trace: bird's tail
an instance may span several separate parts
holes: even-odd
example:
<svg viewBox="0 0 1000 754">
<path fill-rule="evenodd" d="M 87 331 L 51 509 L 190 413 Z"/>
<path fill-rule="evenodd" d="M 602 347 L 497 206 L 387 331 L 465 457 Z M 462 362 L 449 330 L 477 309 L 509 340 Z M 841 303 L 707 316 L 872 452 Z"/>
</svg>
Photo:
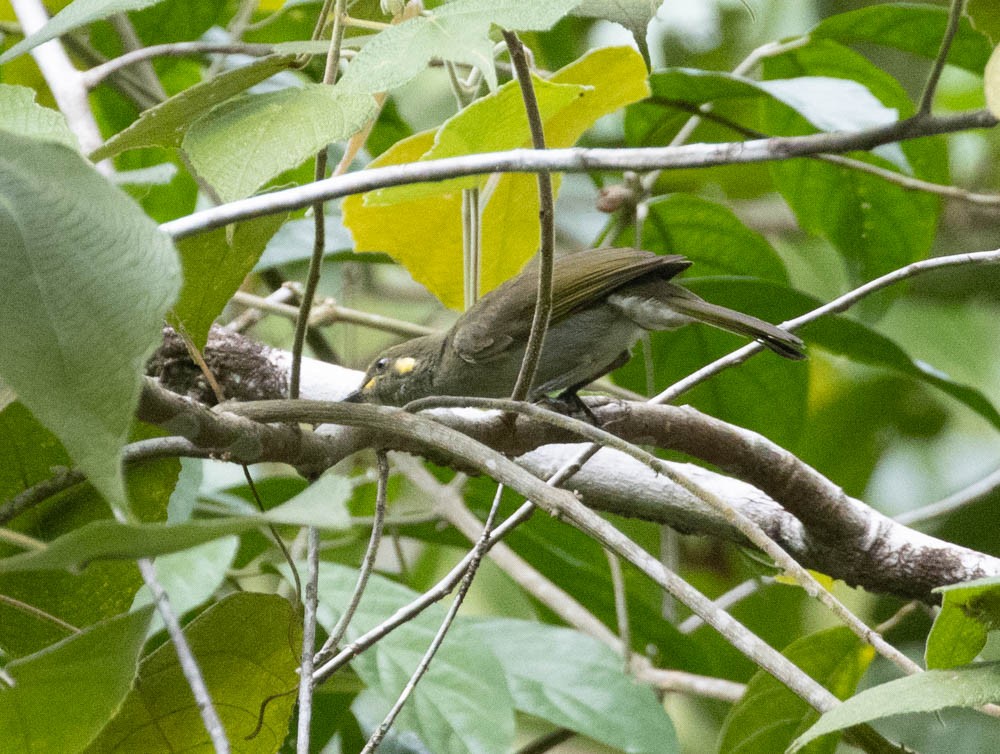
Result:
<svg viewBox="0 0 1000 754">
<path fill-rule="evenodd" d="M 678 313 L 698 321 L 757 340 L 770 349 L 783 357 L 799 361 L 805 357 L 805 345 L 799 337 L 770 323 L 755 317 L 708 302 L 677 286 L 672 286 L 683 291 L 683 295 L 674 295 L 669 298 L 669 307 Z"/>
</svg>

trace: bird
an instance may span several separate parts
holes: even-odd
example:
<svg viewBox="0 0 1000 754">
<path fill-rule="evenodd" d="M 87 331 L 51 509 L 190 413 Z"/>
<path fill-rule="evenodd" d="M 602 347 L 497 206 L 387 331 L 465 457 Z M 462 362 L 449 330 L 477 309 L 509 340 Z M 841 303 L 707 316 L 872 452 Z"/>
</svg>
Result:
<svg viewBox="0 0 1000 754">
<path fill-rule="evenodd" d="M 561 256 L 554 262 L 552 276 L 552 310 L 536 372 L 527 397 L 534 402 L 557 392 L 562 397 L 576 397 L 576 391 L 628 361 L 632 346 L 645 331 L 672 330 L 697 320 L 756 340 L 783 357 L 795 360 L 805 358 L 803 340 L 761 319 L 705 301 L 671 279 L 693 264 L 681 254 L 659 255 L 635 248 L 603 248 Z M 514 387 L 528 341 L 537 295 L 538 271 L 535 263 L 479 299 L 446 331 L 419 337 L 388 348 L 372 361 L 358 389 L 345 400 L 399 406 L 430 396 L 509 397 Z"/>
</svg>

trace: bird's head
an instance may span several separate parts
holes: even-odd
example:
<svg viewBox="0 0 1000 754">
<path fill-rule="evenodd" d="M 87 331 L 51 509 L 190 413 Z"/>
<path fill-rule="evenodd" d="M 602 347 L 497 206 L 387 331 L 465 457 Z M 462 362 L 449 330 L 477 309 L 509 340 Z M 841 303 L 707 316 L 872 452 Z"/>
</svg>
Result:
<svg viewBox="0 0 1000 754">
<path fill-rule="evenodd" d="M 392 347 L 381 353 L 371 364 L 365 374 L 360 387 L 345 400 L 353 402 L 362 402 L 401 406 L 411 401 L 433 394 L 432 385 L 436 363 L 440 358 L 442 340 L 440 336 L 424 336 Z"/>
</svg>

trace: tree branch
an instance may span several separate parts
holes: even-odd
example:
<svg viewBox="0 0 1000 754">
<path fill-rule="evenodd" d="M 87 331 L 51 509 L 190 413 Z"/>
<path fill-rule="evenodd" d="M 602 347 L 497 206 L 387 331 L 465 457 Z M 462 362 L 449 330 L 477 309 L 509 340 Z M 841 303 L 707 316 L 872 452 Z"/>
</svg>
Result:
<svg viewBox="0 0 1000 754">
<path fill-rule="evenodd" d="M 731 143 L 693 144 L 676 147 L 605 149 L 576 148 L 537 150 L 520 149 L 373 168 L 330 178 L 310 184 L 244 199 L 209 209 L 162 224 L 159 228 L 176 239 L 254 217 L 302 208 L 314 203 L 382 188 L 424 182 L 435 182 L 457 177 L 498 172 L 575 172 L 696 168 L 730 164 L 742 164 L 786 159 L 824 153 L 837 153 L 868 149 L 897 141 L 976 128 L 992 128 L 998 120 L 985 109 L 946 116 L 916 117 L 866 131 L 821 133 L 792 137 L 778 137 Z"/>
</svg>

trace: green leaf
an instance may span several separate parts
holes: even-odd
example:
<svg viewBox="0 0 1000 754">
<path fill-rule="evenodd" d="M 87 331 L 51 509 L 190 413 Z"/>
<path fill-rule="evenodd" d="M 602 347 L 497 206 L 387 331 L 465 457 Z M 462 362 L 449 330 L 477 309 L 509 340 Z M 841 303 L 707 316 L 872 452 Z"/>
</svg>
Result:
<svg viewBox="0 0 1000 754">
<path fill-rule="evenodd" d="M 493 60 L 493 43 L 488 34 L 492 23 L 507 29 L 539 31 L 549 29 L 581 0 L 553 0 L 544 4 L 529 0 L 456 0 L 435 8 L 427 13 L 386 29 L 367 41 L 348 67 L 340 85 L 358 92 L 374 93 L 393 90 L 409 82 L 435 58 L 475 66 L 481 70 L 491 89 L 495 89 L 497 83 Z"/>
<path fill-rule="evenodd" d="M 107 18 L 115 14 L 127 11 L 139 10 L 159 3 L 162 0 L 74 0 L 45 24 L 42 28 L 27 37 L 0 56 L 0 65 L 7 62 L 43 43 L 63 35 L 68 32 L 97 20 Z"/>
<path fill-rule="evenodd" d="M 129 14 L 129 18 L 139 37 L 146 46 L 171 42 L 194 40 L 198 39 L 214 25 L 224 27 L 230 19 L 225 14 L 228 5 L 227 0 L 200 0 L 194 3 L 183 0 L 169 0 L 148 7 L 141 11 Z"/>
<path fill-rule="evenodd" d="M 957 382 L 931 366 L 914 360 L 893 341 L 857 321 L 844 317 L 825 317 L 804 327 L 801 332 L 810 342 L 863 364 L 886 368 L 937 388 L 959 401 L 988 421 L 995 427 L 1000 428 L 1000 413 L 980 390 Z"/>
<path fill-rule="evenodd" d="M 136 404 L 146 357 L 160 341 L 163 316 L 175 297 L 180 283 L 177 257 L 169 238 L 121 191 L 107 182 L 72 149 L 8 134 L 0 143 L 0 233 L 6 248 L 0 258 L 0 341 L 0 374 L 41 422 L 55 433 L 91 481 L 113 506 L 126 506 L 119 459 Z"/>
<path fill-rule="evenodd" d="M 772 676 L 760 670 L 751 680 L 743 697 L 727 716 L 719 740 L 718 751 L 728 754 L 768 754 L 785 750 L 793 738 L 819 717 L 815 710 Z M 790 645 L 781 653 L 839 698 L 844 699 L 852 694 L 874 655 L 874 649 L 863 643 L 847 628 L 837 627 L 805 636 Z M 820 742 L 809 750 L 811 754 L 832 753 L 838 744 L 835 737 Z"/>
<path fill-rule="evenodd" d="M 425 675 L 402 711 L 394 727 L 415 732 L 430 752 L 508 752 L 513 744 L 514 728 L 513 702 L 506 685 L 503 670 L 473 629 L 462 621 L 456 621 Z M 445 611 L 441 606 L 434 605 L 402 625 L 354 660 L 351 665 L 371 691 L 380 697 L 383 714 L 388 711 L 419 662 L 442 621 Z M 348 637 L 354 637 L 384 620 L 418 596 L 417 592 L 373 574 L 348 632 Z M 350 596 L 357 578 L 355 570 L 321 561 L 319 573 L 320 622 L 329 632 Z"/>
<path fill-rule="evenodd" d="M 931 60 L 937 56 L 948 18 L 949 9 L 925 4 L 883 3 L 844 13 L 832 15 L 819 23 L 808 34 L 813 39 L 833 39 L 843 43 L 863 44 L 873 43 L 906 51 Z M 981 73 L 991 52 L 991 45 L 985 36 L 973 29 L 968 19 L 963 17 L 949 51 L 948 63 L 977 74 Z"/>
<path fill-rule="evenodd" d="M 171 324 L 189 335 L 198 349 L 204 348 L 211 326 L 257 262 L 269 240 L 283 223 L 287 215 L 274 214 L 237 224 L 235 228 L 225 227 L 185 238 L 177 243 L 184 275 L 184 283 L 170 317 Z"/>
<path fill-rule="evenodd" d="M 120 707 L 131 686 L 152 613 L 151 607 L 100 623 L 30 656 L 9 662 L 3 670 L 15 681 L 13 687 L 0 682 L 0 728 L 3 732 L 3 747 L 9 751 L 68 752 L 81 751 L 101 730 Z"/>
<path fill-rule="evenodd" d="M 187 152 L 196 171 L 213 185 L 223 199 L 230 201 L 250 195 L 269 180 L 287 170 L 295 167 L 330 143 L 348 138 L 361 129 L 375 113 L 375 101 L 370 95 L 351 91 L 342 86 L 309 84 L 301 88 L 290 88 L 264 94 L 242 96 L 219 105 L 193 123 L 183 138 L 182 147 Z"/>
<path fill-rule="evenodd" d="M 732 211 L 722 205 L 688 194 L 673 194 L 650 201 L 648 215 L 643 227 L 642 240 L 643 248 L 662 254 L 683 254 L 696 263 L 686 275 L 709 276 L 720 275 L 751 276 L 781 284 L 788 284 L 788 276 L 780 256 L 763 236 L 747 227 Z M 629 228 L 618 240 L 625 245 L 633 242 L 634 232 Z"/>
<path fill-rule="evenodd" d="M 61 569 L 80 570 L 96 559 L 132 559 L 155 556 L 187 549 L 218 538 L 245 532 L 269 524 L 285 524 L 342 530 L 350 526 L 345 506 L 349 491 L 348 482 L 342 481 L 321 485 L 321 491 L 299 495 L 286 503 L 263 514 L 200 519 L 174 524 L 125 524 L 109 519 L 94 521 L 71 531 L 48 544 L 45 549 L 17 554 L 0 560 L 0 573 Z M 323 505 L 316 505 L 317 497 Z"/>
<path fill-rule="evenodd" d="M 94 564 L 80 575 L 61 572 L 21 572 L 0 575 L 0 592 L 77 627 L 85 627 L 128 610 L 142 581 L 134 563 L 108 561 Z M 71 461 L 57 438 L 40 424 L 21 403 L 14 402 L 0 412 L 0 480 L 0 499 L 6 499 L 52 476 L 54 468 L 72 466 Z M 53 540 L 94 520 L 107 518 L 108 504 L 89 484 L 79 484 L 48 499 L 19 515 L 7 526 L 41 541 Z M 134 514 L 145 520 L 162 520 L 177 476 L 177 459 L 158 459 L 129 464 L 125 470 L 125 479 Z M 9 604 L 0 603 L 0 648 L 10 656 L 17 657 L 32 653 L 65 637 L 66 629 Z M 159 431 L 142 424 L 129 435 L 132 441 L 152 436 Z M 21 552 L 21 548 L 0 543 L 0 557 Z"/>
<path fill-rule="evenodd" d="M 475 622 L 477 632 L 503 666 L 517 709 L 594 739 L 612 747 L 636 754 L 667 754 L 680 750 L 671 721 L 650 687 L 639 684 L 624 673 L 622 657 L 597 640 L 573 630 L 513 619 L 491 619 Z"/>
<path fill-rule="evenodd" d="M 113 136 L 89 156 L 94 162 L 99 161 L 131 149 L 155 146 L 179 146 L 187 130 L 195 120 L 213 107 L 288 68 L 294 60 L 293 56 L 277 55 L 263 58 L 245 66 L 228 71 L 209 80 L 190 87 L 142 113 L 138 119 L 128 127 Z"/>
<path fill-rule="evenodd" d="M 1000 663 L 984 663 L 947 670 L 931 670 L 895 680 L 864 691 L 822 715 L 820 720 L 794 742 L 790 751 L 797 751 L 820 736 L 858 724 L 894 715 L 935 711 L 951 707 L 975 708 L 984 704 L 1000 702 Z"/>
<path fill-rule="evenodd" d="M 934 589 L 943 595 L 943 603 L 928 636 L 925 656 L 928 669 L 947 669 L 972 662 L 986 644 L 987 636 L 990 631 L 1000 628 L 1000 578 L 992 577 Z"/>
<path fill-rule="evenodd" d="M 74 149 L 79 149 L 77 140 L 62 113 L 40 105 L 35 102 L 35 91 L 26 87 L 0 84 L 0 130 L 33 138 L 56 142 Z"/>
<path fill-rule="evenodd" d="M 297 670 L 301 648 L 301 619 L 288 601 L 275 595 L 238 592 L 218 602 L 185 627 L 184 632 L 201 670 L 210 695 L 234 750 L 246 753 L 258 752 L 270 754 L 278 750 L 288 731 L 298 683 Z M 211 745 L 189 686 L 179 666 L 175 647 L 166 642 L 144 659 L 140 667 L 138 680 L 121 709 L 87 751 L 96 754 L 117 752 L 210 750 Z"/>
</svg>

